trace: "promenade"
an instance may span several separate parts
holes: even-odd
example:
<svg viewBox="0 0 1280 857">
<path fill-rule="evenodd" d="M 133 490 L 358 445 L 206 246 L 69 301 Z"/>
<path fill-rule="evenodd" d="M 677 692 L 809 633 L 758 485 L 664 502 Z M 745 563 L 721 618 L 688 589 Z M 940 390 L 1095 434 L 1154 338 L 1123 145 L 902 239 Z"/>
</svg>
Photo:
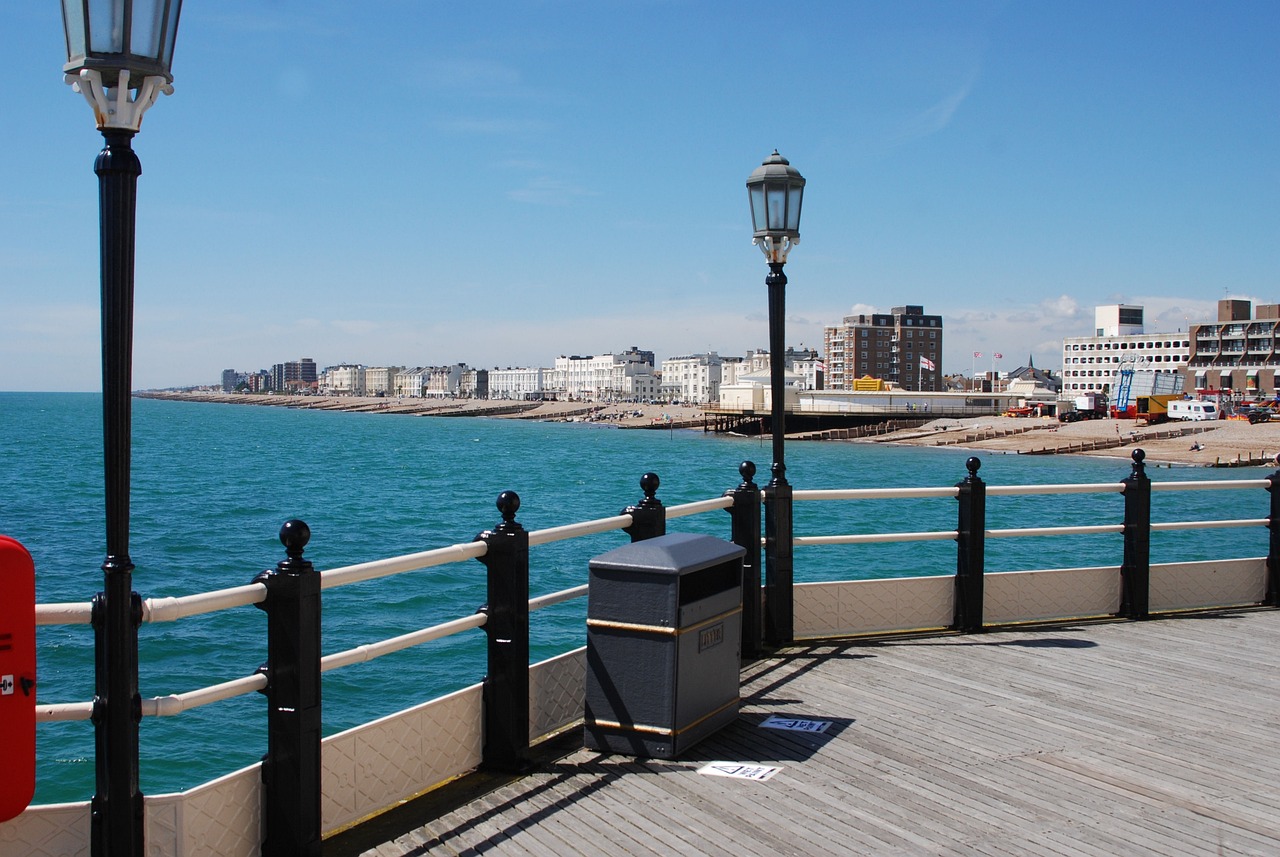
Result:
<svg viewBox="0 0 1280 857">
<path fill-rule="evenodd" d="M 737 723 L 697 746 L 680 761 L 643 761 L 585 751 L 575 729 L 525 777 L 473 774 L 325 843 L 325 855 L 639 855 L 643 854 L 914 855 L 1107 855 L 1272 855 L 1280 853 L 1280 611 L 1248 610 L 1139 622 L 1110 622 L 954 636 L 794 646 L 745 669 L 742 713 Z M 712 762 L 779 769 L 765 781 L 707 775 L 697 771 Z M 822 734 L 761 728 L 773 716 L 826 722 Z"/>
</svg>

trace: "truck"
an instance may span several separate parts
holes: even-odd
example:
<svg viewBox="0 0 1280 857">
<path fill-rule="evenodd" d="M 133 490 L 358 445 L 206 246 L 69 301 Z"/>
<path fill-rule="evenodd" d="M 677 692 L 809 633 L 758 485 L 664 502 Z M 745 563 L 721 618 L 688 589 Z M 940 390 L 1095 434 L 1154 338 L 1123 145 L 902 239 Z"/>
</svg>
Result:
<svg viewBox="0 0 1280 857">
<path fill-rule="evenodd" d="M 1060 410 L 1058 417 L 1060 422 L 1068 423 L 1085 420 L 1102 419 L 1107 418 L 1107 397 L 1099 393 L 1092 393 L 1080 396 L 1074 400 L 1074 409 Z"/>
<path fill-rule="evenodd" d="M 1140 423 L 1155 424 L 1167 421 L 1169 417 L 1168 408 L 1169 404 L 1181 399 L 1181 393 L 1164 395 L 1141 395 L 1130 398 L 1127 407 L 1120 408 L 1119 404 L 1111 407 L 1110 414 L 1114 419 L 1132 419 Z"/>
</svg>

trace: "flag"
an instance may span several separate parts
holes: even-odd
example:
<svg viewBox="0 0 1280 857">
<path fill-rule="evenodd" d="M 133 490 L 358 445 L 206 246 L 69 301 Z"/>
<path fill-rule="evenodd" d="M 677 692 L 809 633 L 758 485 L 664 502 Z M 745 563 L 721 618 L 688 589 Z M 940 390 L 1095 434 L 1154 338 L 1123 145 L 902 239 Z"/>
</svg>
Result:
<svg viewBox="0 0 1280 857">
<path fill-rule="evenodd" d="M 921 369 L 927 369 L 931 371 L 936 369 L 934 362 L 922 355 L 919 359 L 919 364 Z"/>
<path fill-rule="evenodd" d="M 999 353 L 994 353 L 993 356 L 994 359 L 1002 359 L 1003 355 Z"/>
<path fill-rule="evenodd" d="M 980 358 L 983 356 L 982 352 L 973 352 L 974 359 L 975 358 Z"/>
</svg>

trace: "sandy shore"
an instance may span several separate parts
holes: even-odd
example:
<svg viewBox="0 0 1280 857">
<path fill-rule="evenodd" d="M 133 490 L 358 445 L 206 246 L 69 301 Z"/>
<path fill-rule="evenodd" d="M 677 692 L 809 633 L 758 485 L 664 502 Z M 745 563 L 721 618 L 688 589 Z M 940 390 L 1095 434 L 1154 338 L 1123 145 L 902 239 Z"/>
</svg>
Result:
<svg viewBox="0 0 1280 857">
<path fill-rule="evenodd" d="M 869 442 L 892 442 L 927 446 L 948 445 L 1000 454 L 1036 454 L 1054 450 L 1060 454 L 1080 454 L 1129 460 L 1134 448 L 1142 448 L 1149 464 L 1181 466 L 1254 466 L 1276 469 L 1275 457 L 1280 450 L 1280 421 L 1251 425 L 1247 421 L 1223 420 L 1208 422 L 1171 422 L 1153 426 L 1136 426 L 1128 420 L 1098 420 L 1064 424 L 1048 418 L 979 417 L 959 420 L 939 419 L 917 429 L 908 429 L 868 439 Z"/>
<path fill-rule="evenodd" d="M 700 407 L 693 406 L 623 403 L 613 404 L 582 402 L 528 402 L 464 399 L 437 399 L 337 396 L 289 396 L 215 393 L 206 391 L 150 392 L 136 394 L 144 397 L 186 401 L 244 404 L 365 413 L 444 416 L 480 416 L 510 419 L 532 419 L 546 421 L 598 422 L 626 428 L 701 428 L 703 415 Z"/>
<path fill-rule="evenodd" d="M 1017 418 L 991 416 L 960 419 L 937 419 L 923 426 L 850 442 L 897 443 L 925 446 L 950 445 L 995 454 L 1080 454 L 1128 460 L 1134 448 L 1142 447 L 1150 464 L 1177 466 L 1250 466 L 1275 469 L 1280 446 L 1280 421 L 1251 425 L 1247 421 L 1173 422 L 1155 426 L 1136 426 L 1129 420 L 1100 420 L 1061 424 L 1050 418 Z M 464 399 L 404 399 L 367 397 L 232 395 L 202 391 L 140 394 L 157 398 L 390 414 L 446 416 L 450 415 L 552 421 L 588 421 L 628 428 L 702 428 L 703 412 L 698 406 L 561 402 L 514 402 Z"/>
</svg>

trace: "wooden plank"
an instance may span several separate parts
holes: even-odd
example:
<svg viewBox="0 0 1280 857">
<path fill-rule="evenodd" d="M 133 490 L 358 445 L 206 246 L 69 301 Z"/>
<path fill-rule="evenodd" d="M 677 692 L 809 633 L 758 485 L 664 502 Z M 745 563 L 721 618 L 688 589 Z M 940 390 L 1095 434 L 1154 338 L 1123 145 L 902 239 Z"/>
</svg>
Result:
<svg viewBox="0 0 1280 857">
<path fill-rule="evenodd" d="M 800 646 L 743 670 L 743 716 L 674 763 L 575 751 L 397 838 L 394 844 L 362 852 L 381 856 L 475 853 L 502 855 L 767 853 L 785 855 L 946 853 L 974 857 L 1099 857 L 1140 852 L 1174 855 L 1280 852 L 1280 611 L 1241 611 L 1212 617 L 1005 631 L 969 636 Z M 711 759 L 777 765 L 783 770 L 766 783 L 699 776 L 696 768 Z M 830 735 L 775 731 L 758 727 L 772 713 L 834 722 Z M 326 854 L 359 853 L 342 851 L 340 838 L 326 842 Z"/>
</svg>

